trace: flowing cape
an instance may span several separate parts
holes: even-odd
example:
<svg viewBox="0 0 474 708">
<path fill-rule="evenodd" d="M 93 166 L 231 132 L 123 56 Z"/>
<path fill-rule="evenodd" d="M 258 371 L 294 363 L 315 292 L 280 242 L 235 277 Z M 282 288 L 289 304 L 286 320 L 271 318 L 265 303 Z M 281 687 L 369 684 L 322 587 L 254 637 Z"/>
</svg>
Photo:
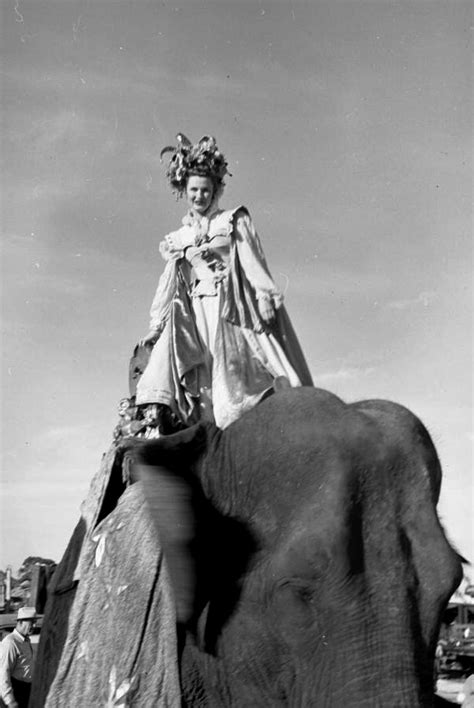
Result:
<svg viewBox="0 0 474 708">
<path fill-rule="evenodd" d="M 241 262 L 239 254 L 239 242 L 233 238 L 231 248 L 230 272 L 226 285 L 226 291 L 223 315 L 227 321 L 238 326 L 247 328 L 259 333 L 265 331 L 258 310 L 257 293 L 251 285 Z M 269 329 L 278 341 L 301 382 L 302 386 L 313 386 L 313 381 L 307 363 L 291 322 L 281 298 L 277 305 L 275 320 L 273 324 Z M 265 258 L 257 234 L 249 232 L 247 236 L 263 268 L 271 278 Z M 235 224 L 236 216 L 243 212 L 248 214 L 247 209 L 242 206 L 232 211 L 232 224 Z"/>
</svg>

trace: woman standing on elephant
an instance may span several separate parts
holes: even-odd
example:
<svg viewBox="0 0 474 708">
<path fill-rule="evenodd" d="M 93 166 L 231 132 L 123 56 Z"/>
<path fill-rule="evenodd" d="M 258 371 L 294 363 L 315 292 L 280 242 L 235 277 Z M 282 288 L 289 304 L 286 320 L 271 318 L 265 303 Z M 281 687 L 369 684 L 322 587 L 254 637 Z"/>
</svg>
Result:
<svg viewBox="0 0 474 708">
<path fill-rule="evenodd" d="M 160 245 L 160 252 L 166 262 L 151 308 L 150 331 L 139 343 L 151 351 L 149 360 L 137 386 L 136 401 L 138 416 L 146 422 L 146 437 L 155 437 L 201 420 L 209 420 L 224 428 L 271 392 L 277 379 L 284 377 L 291 386 L 312 385 L 311 377 L 302 352 L 282 303 L 283 298 L 270 275 L 258 237 L 248 210 L 242 206 L 229 210 L 220 209 L 218 203 L 223 191 L 227 163 L 214 138 L 205 136 L 194 146 L 184 135 L 178 134 L 176 147 L 166 147 L 161 154 L 173 153 L 166 173 L 173 192 L 185 197 L 189 208 L 178 230 L 167 235 Z"/>
</svg>

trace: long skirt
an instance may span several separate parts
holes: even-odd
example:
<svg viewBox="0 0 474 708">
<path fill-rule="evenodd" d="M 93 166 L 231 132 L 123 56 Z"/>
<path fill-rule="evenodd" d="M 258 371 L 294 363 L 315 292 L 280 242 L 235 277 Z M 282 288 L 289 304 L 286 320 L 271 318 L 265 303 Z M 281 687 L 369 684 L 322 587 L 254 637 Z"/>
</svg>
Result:
<svg viewBox="0 0 474 708">
<path fill-rule="evenodd" d="M 301 381 L 272 329 L 258 334 L 252 330 L 234 325 L 222 317 L 223 291 L 221 287 L 215 296 L 193 297 L 181 296 L 174 299 L 168 321 L 153 349 L 147 366 L 138 384 L 136 401 L 138 405 L 153 403 L 165 404 L 186 424 L 192 424 L 200 420 L 214 421 L 218 427 L 224 428 L 250 408 L 254 407 L 265 394 L 272 389 L 275 378 L 285 377 L 292 386 L 301 386 Z"/>
</svg>

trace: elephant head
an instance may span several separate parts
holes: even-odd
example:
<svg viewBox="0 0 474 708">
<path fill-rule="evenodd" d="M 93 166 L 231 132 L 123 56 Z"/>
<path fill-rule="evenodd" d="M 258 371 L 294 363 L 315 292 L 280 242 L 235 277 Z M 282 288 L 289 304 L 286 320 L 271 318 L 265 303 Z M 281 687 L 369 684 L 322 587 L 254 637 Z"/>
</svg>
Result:
<svg viewBox="0 0 474 708">
<path fill-rule="evenodd" d="M 182 689 L 186 704 L 201 706 L 433 706 L 433 659 L 441 612 L 462 576 L 459 558 L 447 541 L 435 511 L 442 476 L 435 449 L 422 423 L 404 407 L 379 400 L 348 405 L 325 391 L 310 388 L 285 390 L 270 397 L 223 432 L 206 423 L 179 434 L 140 445 L 134 472 L 148 485 L 148 496 L 169 562 L 178 604 L 178 618 L 188 634 L 181 657 Z M 184 460 L 182 451 L 190 446 L 193 452 Z"/>
</svg>

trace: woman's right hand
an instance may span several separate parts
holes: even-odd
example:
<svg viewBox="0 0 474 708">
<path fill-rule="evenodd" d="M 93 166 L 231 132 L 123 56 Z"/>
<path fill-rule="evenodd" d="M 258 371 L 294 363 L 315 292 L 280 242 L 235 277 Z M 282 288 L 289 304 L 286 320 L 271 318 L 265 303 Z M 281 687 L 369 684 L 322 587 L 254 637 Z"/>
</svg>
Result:
<svg viewBox="0 0 474 708">
<path fill-rule="evenodd" d="M 150 344 L 154 344 L 158 338 L 158 332 L 154 330 L 152 330 L 146 335 L 138 341 L 139 346 L 145 346 Z"/>
<path fill-rule="evenodd" d="M 171 251 L 175 251 L 182 250 L 183 247 L 179 232 L 171 232 L 165 236 L 165 240 L 168 246 Z"/>
</svg>

